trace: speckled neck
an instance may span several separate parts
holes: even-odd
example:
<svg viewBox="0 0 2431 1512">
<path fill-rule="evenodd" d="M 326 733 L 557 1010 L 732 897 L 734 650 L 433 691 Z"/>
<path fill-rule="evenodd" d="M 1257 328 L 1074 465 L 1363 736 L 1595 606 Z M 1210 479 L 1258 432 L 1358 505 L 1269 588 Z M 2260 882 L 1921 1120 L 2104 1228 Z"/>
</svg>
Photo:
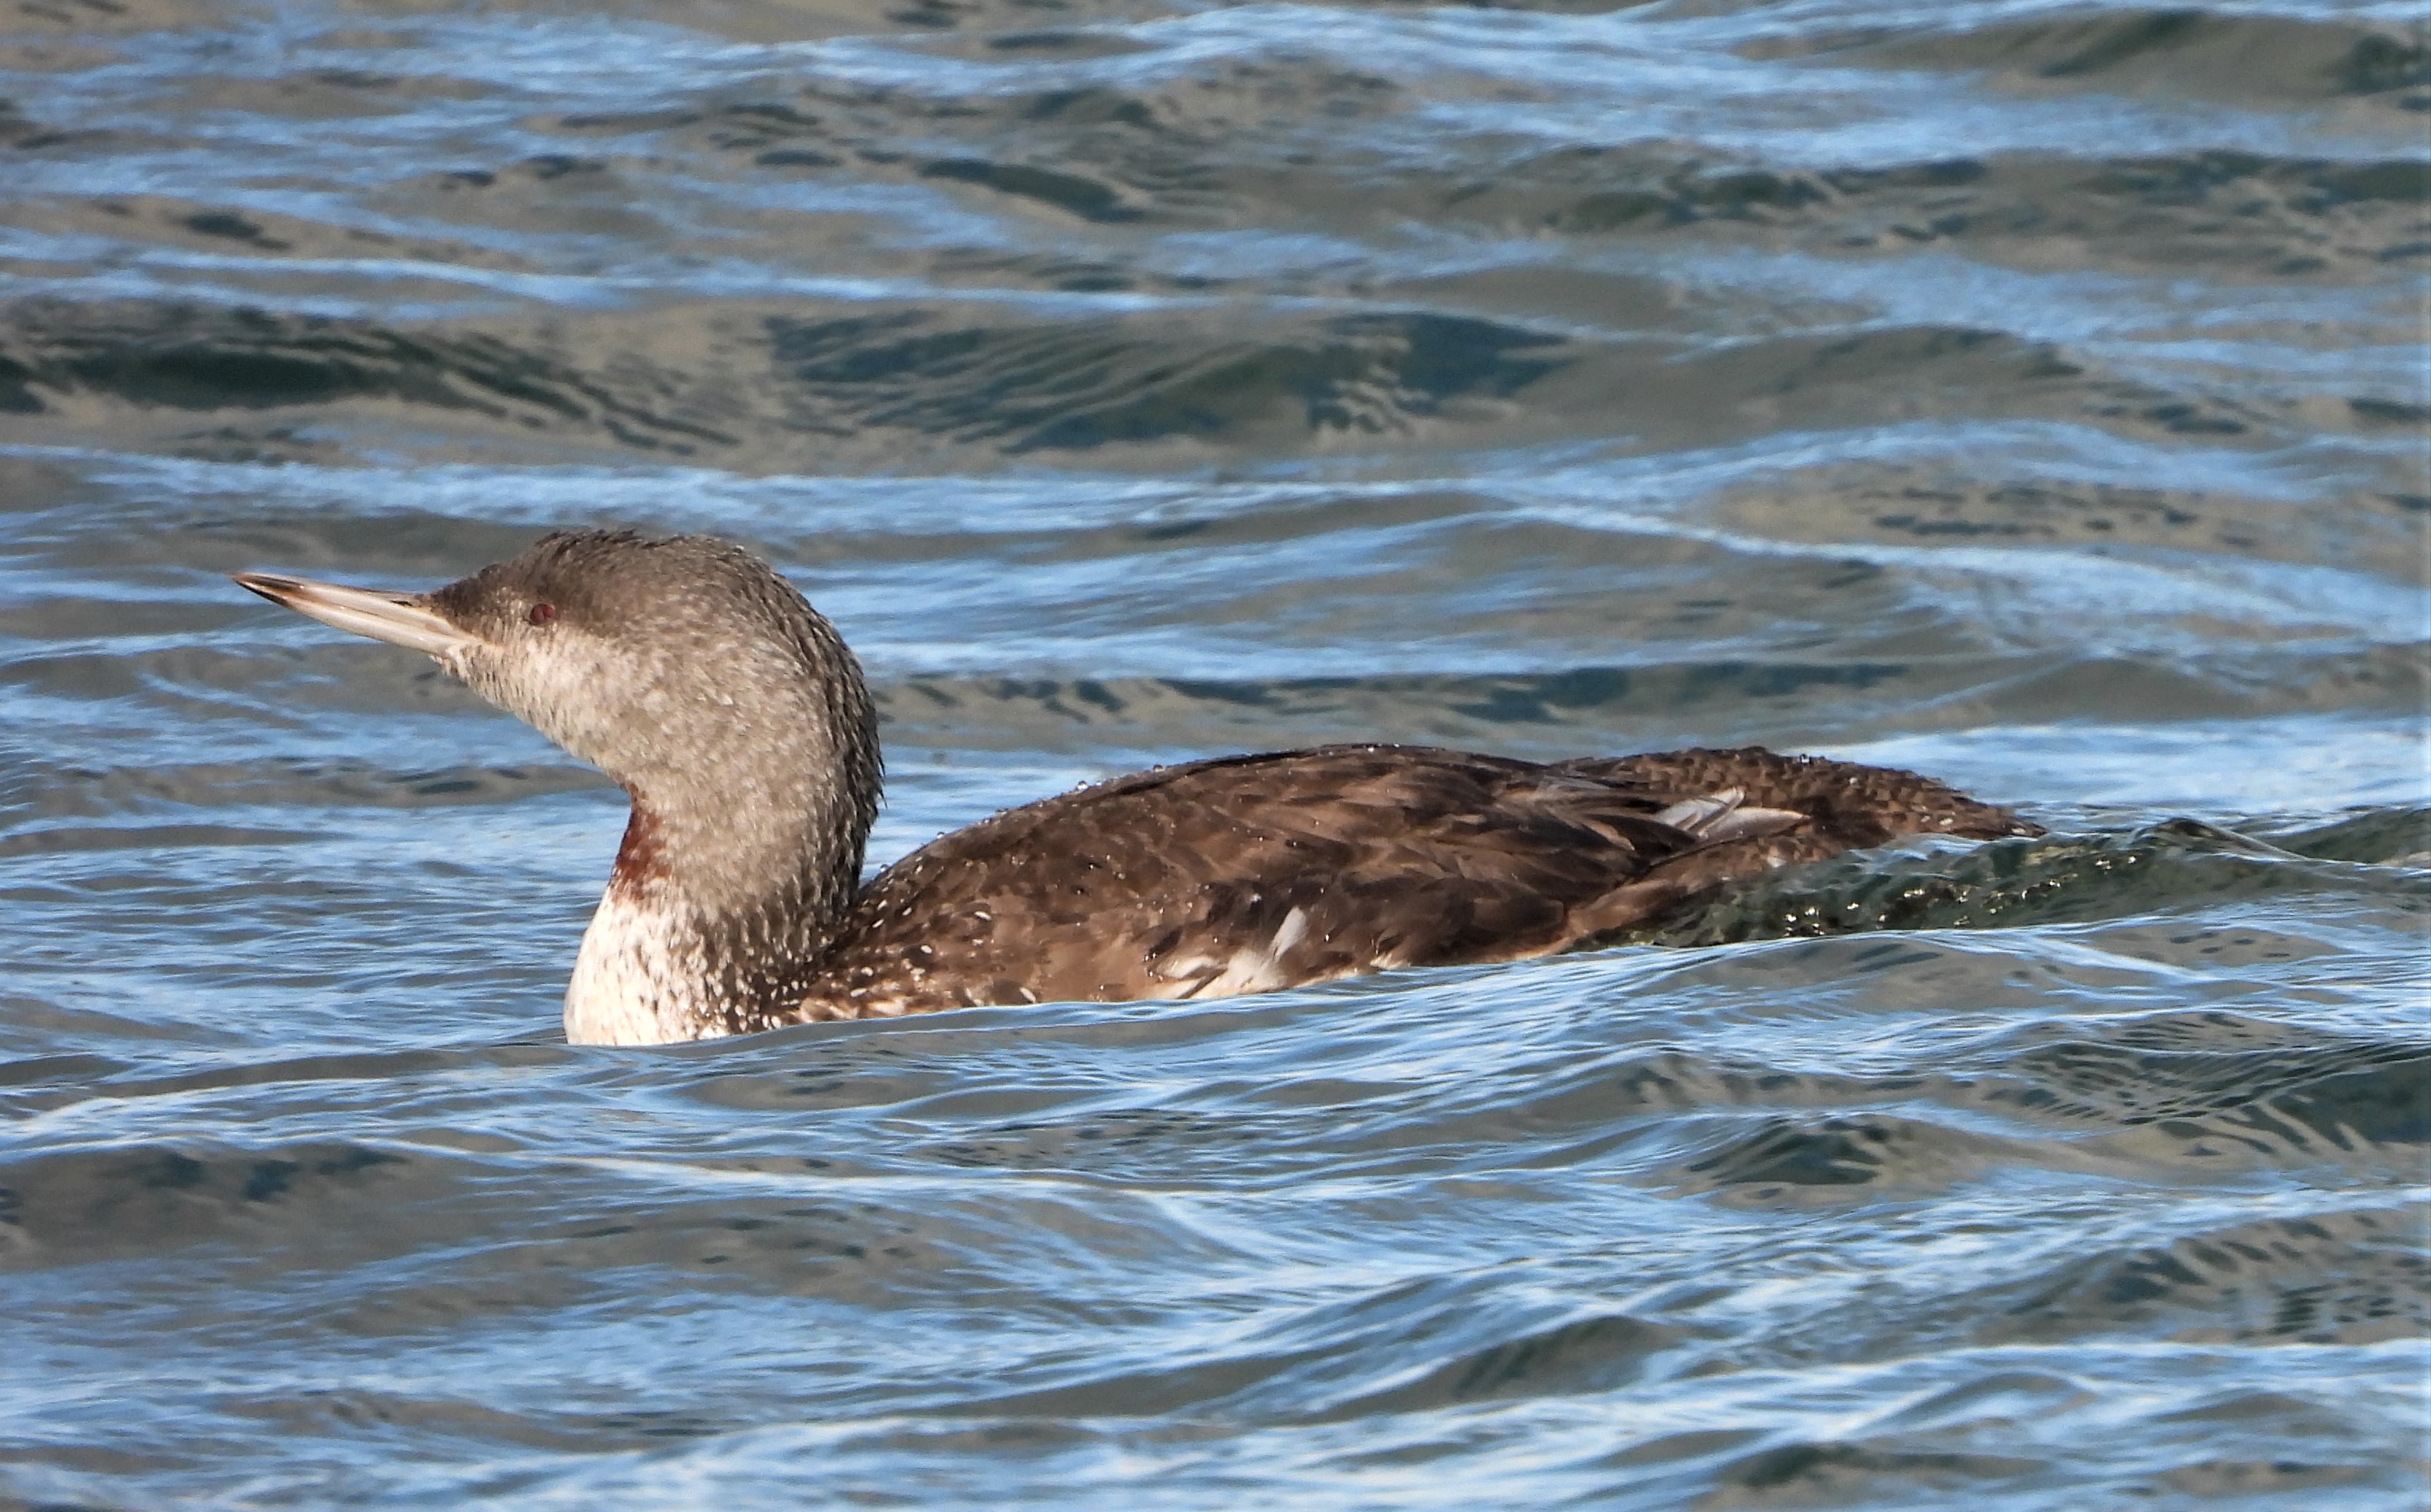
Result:
<svg viewBox="0 0 2431 1512">
<path fill-rule="evenodd" d="M 708 633 L 675 655 L 654 643 L 628 653 L 612 681 L 629 690 L 625 714 L 585 752 L 627 787 L 632 808 L 602 902 L 586 932 L 565 1000 L 566 1034 L 575 1043 L 647 1044 L 709 1037 L 791 1023 L 852 904 L 882 781 L 874 712 L 857 664 L 830 626 L 788 588 L 749 616 L 702 616 L 703 629 L 774 619 L 778 631 L 738 646 Z M 590 730 L 579 714 L 565 722 Z"/>
<path fill-rule="evenodd" d="M 865 788 L 825 783 L 796 794 L 791 804 L 774 802 L 764 783 L 732 797 L 696 788 L 671 801 L 639 788 L 605 894 L 585 934 L 565 1000 L 565 1030 L 571 1043 L 634 1045 L 690 1040 L 760 1030 L 791 1021 L 852 902 L 875 793 L 873 772 Z"/>
</svg>

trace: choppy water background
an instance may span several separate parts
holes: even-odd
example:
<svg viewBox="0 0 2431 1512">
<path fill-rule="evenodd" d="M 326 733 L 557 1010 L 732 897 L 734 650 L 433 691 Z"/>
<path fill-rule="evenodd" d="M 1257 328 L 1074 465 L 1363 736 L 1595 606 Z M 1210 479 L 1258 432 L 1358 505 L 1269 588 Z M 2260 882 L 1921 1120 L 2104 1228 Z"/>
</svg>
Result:
<svg viewBox="0 0 2431 1512">
<path fill-rule="evenodd" d="M 2430 59 L 2407 6 L 2273 0 L 2172 10 L 1994 0 L 1507 8 L 999 0 L 529 7 L 23 0 L 0 23 L 0 1504 L 34 1506 L 1801 1507 L 2423 1506 L 2425 1167 L 2423 364 Z M 278 613 L 219 576 L 247 566 L 419 587 L 511 552 L 545 526 L 611 521 L 730 533 L 773 555 L 843 627 L 880 684 L 893 763 L 881 857 L 1005 804 L 1163 758 L 1343 738 L 1427 739 L 1542 756 L 1752 740 L 1919 766 L 2029 808 L 2051 839 L 1845 857 L 1629 949 L 1180 1009 L 1053 1006 L 796 1032 L 651 1053 L 564 1048 L 557 997 L 622 823 L 621 795 L 407 656 Z"/>
</svg>

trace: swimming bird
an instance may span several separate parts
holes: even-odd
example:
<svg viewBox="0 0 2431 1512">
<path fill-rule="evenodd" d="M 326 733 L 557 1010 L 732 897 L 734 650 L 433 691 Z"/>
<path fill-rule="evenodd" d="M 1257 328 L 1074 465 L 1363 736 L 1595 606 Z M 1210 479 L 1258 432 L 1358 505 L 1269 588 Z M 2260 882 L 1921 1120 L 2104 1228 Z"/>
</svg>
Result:
<svg viewBox="0 0 2431 1512">
<path fill-rule="evenodd" d="M 1536 762 L 1416 746 L 1342 745 L 1203 760 L 1140 771 L 1005 812 L 934 840 L 863 882 L 863 849 L 881 795 L 877 716 L 857 661 L 830 623 L 764 561 L 717 538 L 578 529 L 549 534 L 517 556 L 427 594 L 390 592 L 249 571 L 233 580 L 262 597 L 339 629 L 415 650 L 626 788 L 631 810 L 608 885 L 582 940 L 563 1008 L 569 1042 L 641 1046 L 753 1032 L 793 1023 L 1036 1001 L 1202 999 L 1286 988 L 1385 969 L 1537 957 L 1615 935 L 1770 869 L 1920 832 L 1976 838 L 2041 833 L 2032 822 L 1908 772 L 1750 748 Z"/>
</svg>

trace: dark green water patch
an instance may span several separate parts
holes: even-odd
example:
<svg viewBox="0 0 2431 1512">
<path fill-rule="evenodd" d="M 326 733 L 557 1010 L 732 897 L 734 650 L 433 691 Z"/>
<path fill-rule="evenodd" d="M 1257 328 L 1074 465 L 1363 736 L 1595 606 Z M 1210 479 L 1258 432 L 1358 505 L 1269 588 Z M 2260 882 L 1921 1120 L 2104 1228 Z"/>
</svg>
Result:
<svg viewBox="0 0 2431 1512">
<path fill-rule="evenodd" d="M 2431 905 L 2431 897 L 2402 886 L 2391 892 L 2367 878 L 2347 876 L 2212 825 L 2182 817 L 2121 834 L 2001 841 L 1961 854 L 1899 858 L 1887 864 L 1852 856 L 1770 876 L 1740 893 L 1631 937 L 1651 943 L 1693 946 L 1887 929 L 2017 927 L 2076 922 L 2319 889 L 2323 883 L 2365 891 L 2417 909 Z"/>
<path fill-rule="evenodd" d="M 813 323 L 771 322 L 773 354 L 822 423 L 897 427 L 998 444 L 1012 453 L 1080 449 L 1171 437 L 1235 437 L 1243 431 L 1390 431 L 1430 415 L 1464 395 L 1510 395 L 1564 364 L 1558 339 L 1490 322 L 1424 313 L 1360 315 L 1326 320 L 1256 343 L 1175 321 L 1093 322 L 1037 328 L 954 327 L 908 311 Z"/>
<path fill-rule="evenodd" d="M 715 428 L 656 408 L 635 394 L 617 394 L 561 360 L 496 334 L 394 329 L 364 321 L 251 309 L 136 303 L 80 305 L 51 303 L 19 307 L 0 329 L 0 382 L 11 382 L 0 404 L 39 412 L 44 394 L 102 395 L 135 407 L 202 411 L 325 407 L 350 401 L 386 400 L 446 411 L 466 411 L 532 430 L 570 425 L 601 429 L 624 444 L 654 449 L 732 440 Z"/>
</svg>

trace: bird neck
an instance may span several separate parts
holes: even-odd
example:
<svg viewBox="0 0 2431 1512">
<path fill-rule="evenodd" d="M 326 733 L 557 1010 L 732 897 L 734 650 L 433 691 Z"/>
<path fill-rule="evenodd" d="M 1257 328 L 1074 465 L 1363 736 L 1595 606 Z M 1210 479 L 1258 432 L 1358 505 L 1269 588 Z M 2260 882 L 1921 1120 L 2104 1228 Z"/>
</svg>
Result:
<svg viewBox="0 0 2431 1512">
<path fill-rule="evenodd" d="M 632 810 L 605 895 L 586 932 L 564 1003 L 569 1043 L 631 1045 L 668 1043 L 754 1031 L 796 1021 L 799 1005 L 851 908 L 880 786 L 875 729 L 864 701 L 859 717 L 827 722 L 839 735 L 820 756 L 746 772 L 711 756 L 687 765 L 680 780 L 629 782 Z"/>
</svg>

